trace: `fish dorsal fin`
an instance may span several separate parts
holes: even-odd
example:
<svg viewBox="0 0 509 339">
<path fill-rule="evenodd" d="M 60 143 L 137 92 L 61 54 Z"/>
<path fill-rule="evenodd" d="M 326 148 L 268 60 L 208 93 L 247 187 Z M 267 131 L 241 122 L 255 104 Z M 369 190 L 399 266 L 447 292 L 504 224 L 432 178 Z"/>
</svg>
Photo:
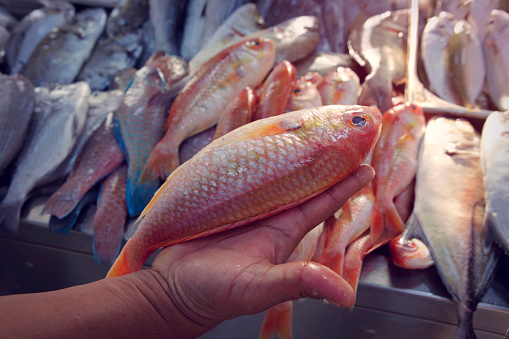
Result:
<svg viewBox="0 0 509 339">
<path fill-rule="evenodd" d="M 288 132 L 294 131 L 303 127 L 295 121 L 287 120 L 278 120 L 273 122 L 254 126 L 249 126 L 252 128 L 241 130 L 244 132 L 240 133 L 230 134 L 230 138 L 228 138 L 227 142 L 234 142 L 240 140 L 260 138 L 268 136 L 272 136 L 282 134 Z"/>
</svg>

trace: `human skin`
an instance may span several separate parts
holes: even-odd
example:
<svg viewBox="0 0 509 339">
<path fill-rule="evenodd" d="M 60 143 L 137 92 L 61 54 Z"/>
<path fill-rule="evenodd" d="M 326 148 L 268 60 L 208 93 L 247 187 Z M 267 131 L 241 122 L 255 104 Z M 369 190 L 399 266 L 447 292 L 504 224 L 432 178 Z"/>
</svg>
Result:
<svg viewBox="0 0 509 339">
<path fill-rule="evenodd" d="M 0 297 L 0 337 L 13 338 L 189 338 L 197 337 L 213 328 L 225 320 L 248 314 L 255 314 L 281 302 L 307 297 L 326 300 L 340 307 L 352 307 L 355 299 L 354 291 L 342 278 L 329 268 L 314 262 L 285 262 L 305 234 L 340 208 L 349 197 L 373 179 L 374 171 L 369 165 L 362 165 L 345 179 L 321 194 L 302 204 L 275 215 L 229 231 L 167 247 L 155 259 L 151 268 L 115 278 L 108 278 L 87 284 L 49 292 L 6 296 Z"/>
</svg>

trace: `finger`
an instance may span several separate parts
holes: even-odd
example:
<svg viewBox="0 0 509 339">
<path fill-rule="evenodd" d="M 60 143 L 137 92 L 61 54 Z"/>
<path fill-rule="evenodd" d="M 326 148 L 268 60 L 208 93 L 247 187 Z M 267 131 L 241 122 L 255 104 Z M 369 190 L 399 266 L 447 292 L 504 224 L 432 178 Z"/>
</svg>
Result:
<svg viewBox="0 0 509 339">
<path fill-rule="evenodd" d="M 249 311 L 258 312 L 288 300 L 294 300 L 306 297 L 326 300 L 337 306 L 345 308 L 353 306 L 355 299 L 355 295 L 351 286 L 337 274 L 328 268 L 318 263 L 307 261 L 294 262 L 271 266 L 271 268 L 264 272 L 261 286 L 254 291 L 251 299 L 258 302 L 252 306 L 257 308 Z"/>
</svg>

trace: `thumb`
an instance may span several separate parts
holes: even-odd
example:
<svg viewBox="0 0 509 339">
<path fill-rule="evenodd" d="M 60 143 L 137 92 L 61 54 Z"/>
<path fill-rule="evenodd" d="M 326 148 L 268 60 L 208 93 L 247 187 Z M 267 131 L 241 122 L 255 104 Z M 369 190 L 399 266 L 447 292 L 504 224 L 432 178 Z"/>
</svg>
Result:
<svg viewBox="0 0 509 339">
<path fill-rule="evenodd" d="M 267 290 L 263 289 L 263 300 L 267 301 L 265 309 L 288 300 L 293 300 L 307 297 L 317 299 L 324 299 L 337 306 L 345 308 L 353 306 L 355 299 L 355 293 L 351 286 L 339 275 L 324 265 L 309 261 L 298 261 L 275 265 L 265 272 L 266 276 L 264 278 L 269 284 Z"/>
</svg>

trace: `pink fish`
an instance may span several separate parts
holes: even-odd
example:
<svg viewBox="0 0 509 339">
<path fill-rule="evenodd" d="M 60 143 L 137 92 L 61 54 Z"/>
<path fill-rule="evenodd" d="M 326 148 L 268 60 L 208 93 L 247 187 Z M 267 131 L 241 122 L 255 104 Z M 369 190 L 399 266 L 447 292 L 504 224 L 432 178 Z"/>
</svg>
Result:
<svg viewBox="0 0 509 339">
<path fill-rule="evenodd" d="M 321 95 L 322 99 L 324 105 L 336 104 L 343 105 L 350 105 L 357 104 L 357 100 L 360 92 L 360 81 L 358 76 L 354 71 L 349 68 L 343 67 L 339 67 L 325 76 L 323 83 L 318 86 L 318 89 Z"/>
<path fill-rule="evenodd" d="M 397 236 L 390 241 L 389 246 L 391 256 L 395 265 L 402 268 L 413 269 L 426 269 L 434 264 L 431 254 L 427 246 L 420 240 L 416 238 L 405 240 L 403 236 Z"/>
<path fill-rule="evenodd" d="M 315 73 L 309 74 L 307 73 L 296 80 L 293 92 L 288 101 L 286 107 L 287 112 L 309 108 L 322 106 L 322 100 L 319 92 L 317 88 L 317 83 L 320 83 L 320 78 L 316 75 L 319 73 Z"/>
<path fill-rule="evenodd" d="M 139 270 L 147 259 L 157 248 L 208 235 L 243 225 L 299 204 L 322 192 L 344 178 L 358 167 L 372 149 L 378 138 L 381 126 L 381 114 L 377 109 L 359 106 L 336 106 L 332 105 L 294 112 L 259 120 L 243 126 L 214 141 L 172 173 L 140 216 L 138 229 L 125 246 L 108 274 L 110 278 Z"/>
<path fill-rule="evenodd" d="M 166 133 L 152 151 L 143 171 L 140 183 L 159 177 L 164 179 L 179 166 L 178 149 L 183 140 L 216 124 L 221 114 L 229 103 L 247 86 L 254 88 L 264 79 L 274 65 L 275 57 L 275 47 L 272 41 L 262 38 L 257 38 L 237 43 L 222 51 L 203 65 L 199 70 L 194 73 L 176 99 L 171 108 L 166 127 Z"/>
<path fill-rule="evenodd" d="M 245 87 L 242 91 L 227 107 L 220 117 L 213 138 L 216 139 L 233 130 L 252 121 L 258 100 L 258 97 L 255 91 L 249 87 Z"/>
</svg>

